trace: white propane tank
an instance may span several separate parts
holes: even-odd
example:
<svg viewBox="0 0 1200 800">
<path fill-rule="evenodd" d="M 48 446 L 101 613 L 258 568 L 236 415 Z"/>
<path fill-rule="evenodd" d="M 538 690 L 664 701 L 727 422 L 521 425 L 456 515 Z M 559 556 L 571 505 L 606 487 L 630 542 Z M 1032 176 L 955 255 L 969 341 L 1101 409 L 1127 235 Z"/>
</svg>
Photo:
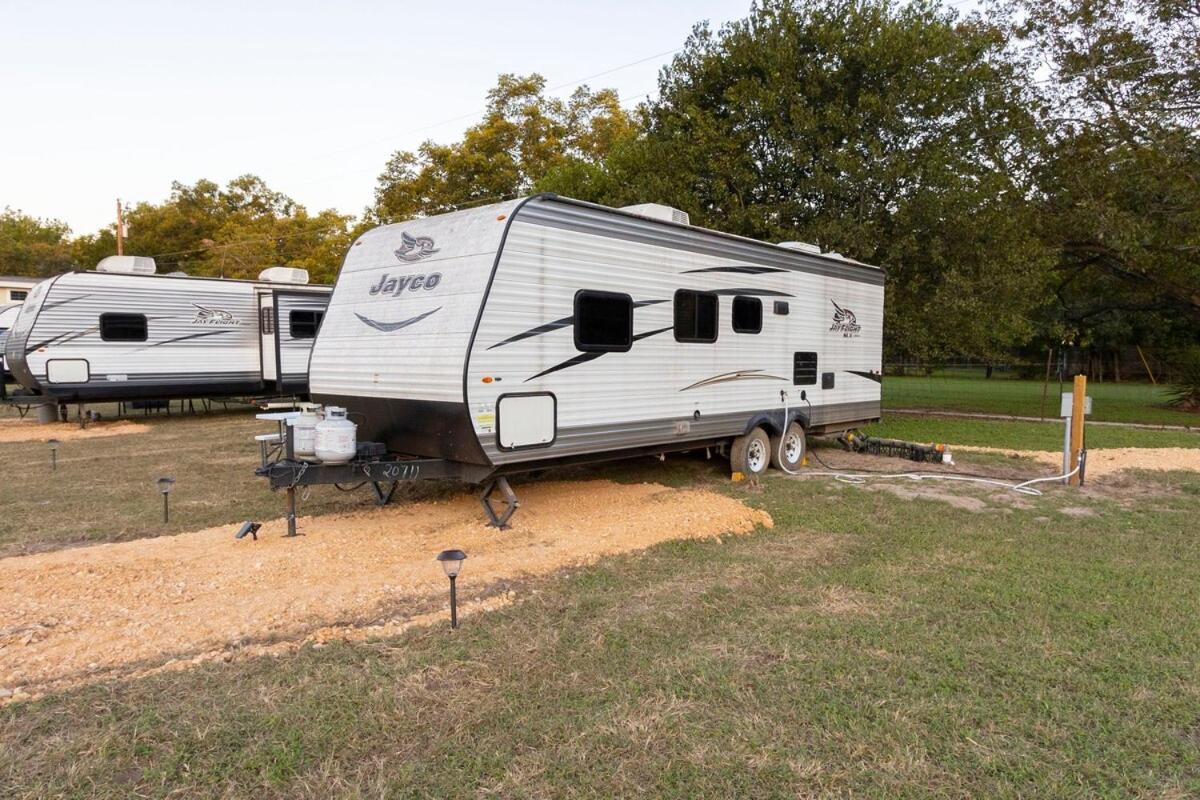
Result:
<svg viewBox="0 0 1200 800">
<path fill-rule="evenodd" d="M 314 404 L 301 404 L 300 409 L 300 415 L 292 423 L 293 446 L 295 456 L 303 461 L 316 458 L 316 427 L 321 422 L 320 411 L 321 406 Z"/>
<path fill-rule="evenodd" d="M 315 456 L 323 462 L 330 464 L 344 464 L 353 459 L 356 454 L 356 425 L 347 419 L 347 409 L 330 405 L 325 412 L 325 419 L 315 426 Z"/>
</svg>

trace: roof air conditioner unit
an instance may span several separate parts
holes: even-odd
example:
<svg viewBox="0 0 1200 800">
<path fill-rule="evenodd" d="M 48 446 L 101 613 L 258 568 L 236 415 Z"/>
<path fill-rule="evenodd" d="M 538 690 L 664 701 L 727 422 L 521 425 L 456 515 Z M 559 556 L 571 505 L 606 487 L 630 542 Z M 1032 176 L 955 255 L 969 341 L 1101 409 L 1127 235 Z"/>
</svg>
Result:
<svg viewBox="0 0 1200 800">
<path fill-rule="evenodd" d="M 812 254 L 821 254 L 819 246 L 805 242 L 793 241 L 778 242 L 778 246 L 784 248 Z"/>
<path fill-rule="evenodd" d="M 154 259 L 149 257 L 119 255 L 106 257 L 99 262 L 95 268 L 97 272 L 136 274 L 156 274 L 156 264 Z"/>
<path fill-rule="evenodd" d="M 689 215 L 685 212 L 663 204 L 653 203 L 644 203 L 635 205 L 623 206 L 621 210 L 640 216 L 653 219 L 683 224 L 690 224 Z"/>
<path fill-rule="evenodd" d="M 268 268 L 261 271 L 258 277 L 260 281 L 273 283 L 306 284 L 310 281 L 307 270 L 300 268 L 295 268 L 278 266 Z"/>
</svg>

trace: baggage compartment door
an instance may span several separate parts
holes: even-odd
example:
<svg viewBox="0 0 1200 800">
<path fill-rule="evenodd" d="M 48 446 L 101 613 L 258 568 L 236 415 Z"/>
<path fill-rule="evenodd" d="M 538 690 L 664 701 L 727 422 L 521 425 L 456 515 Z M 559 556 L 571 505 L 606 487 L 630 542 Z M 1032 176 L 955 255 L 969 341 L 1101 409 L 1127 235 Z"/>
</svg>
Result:
<svg viewBox="0 0 1200 800">
<path fill-rule="evenodd" d="M 556 436 L 556 425 L 557 403 L 555 395 L 548 392 L 503 394 L 498 398 L 496 406 L 496 445 L 502 450 L 512 450 L 543 447 L 548 447 L 554 443 Z"/>
</svg>

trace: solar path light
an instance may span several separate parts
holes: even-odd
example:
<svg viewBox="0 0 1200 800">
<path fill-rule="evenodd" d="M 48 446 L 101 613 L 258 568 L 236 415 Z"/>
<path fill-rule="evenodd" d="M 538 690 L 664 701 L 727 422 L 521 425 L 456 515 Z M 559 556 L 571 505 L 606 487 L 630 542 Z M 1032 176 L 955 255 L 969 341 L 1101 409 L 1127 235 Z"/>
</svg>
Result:
<svg viewBox="0 0 1200 800">
<path fill-rule="evenodd" d="M 49 439 L 47 443 L 50 449 L 52 457 L 52 471 L 57 471 L 57 453 L 61 443 L 58 439 Z"/>
<path fill-rule="evenodd" d="M 156 479 L 156 485 L 163 498 L 163 521 L 165 525 L 169 520 L 169 495 L 176 481 L 174 477 L 164 476 Z"/>
<path fill-rule="evenodd" d="M 444 570 L 450 581 L 451 629 L 458 628 L 456 601 L 456 579 L 461 569 L 463 561 L 468 557 L 464 551 L 457 549 L 444 550 L 437 556 L 437 560 L 441 562 Z"/>
</svg>

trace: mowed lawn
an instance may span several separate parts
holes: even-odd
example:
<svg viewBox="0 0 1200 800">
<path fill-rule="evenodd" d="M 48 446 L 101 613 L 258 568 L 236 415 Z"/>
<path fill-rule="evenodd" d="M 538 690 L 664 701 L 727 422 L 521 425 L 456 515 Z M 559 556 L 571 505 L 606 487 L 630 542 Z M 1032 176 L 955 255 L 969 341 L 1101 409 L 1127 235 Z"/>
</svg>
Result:
<svg viewBox="0 0 1200 800">
<path fill-rule="evenodd" d="M 1156 474 L 1029 499 L 965 486 L 852 486 L 819 479 L 768 478 L 760 489 L 732 483 L 717 463 L 681 458 L 624 462 L 571 475 L 702 486 L 730 493 L 773 514 L 775 528 L 715 541 L 671 543 L 523 585 L 516 606 L 466 618 L 461 630 L 421 629 L 379 642 L 306 647 L 294 655 L 213 665 L 121 684 L 101 685 L 0 709 L 0 787 L 11 797 L 557 797 L 561 796 L 786 797 L 817 795 L 891 797 L 1186 797 L 1200 795 L 1199 541 L 1192 522 L 1200 512 L 1200 474 Z M 161 431 L 192 466 L 197 504 L 211 483 L 222 494 L 187 512 L 210 519 L 241 514 L 207 506 L 251 504 L 261 488 L 243 470 L 208 474 L 186 440 L 202 433 L 215 450 L 256 427 L 244 420 L 219 418 Z M 96 482 L 123 483 L 114 461 L 107 461 L 79 491 Z M 469 559 L 459 585 L 466 600 L 490 589 L 472 583 Z M 167 442 L 149 436 L 136 450 L 151 461 Z M 93 522 L 99 531 L 139 525 L 111 518 Z M 153 517 L 154 502 L 136 511 Z"/>
<path fill-rule="evenodd" d="M 990 379 L 936 374 L 932 376 L 885 376 L 883 383 L 883 409 L 904 409 L 935 410 L 1038 417 L 1043 413 L 1043 382 L 1035 380 L 1022 380 L 998 375 Z M 1169 406 L 1170 387 L 1141 383 L 1088 382 L 1088 393 L 1094 400 L 1092 420 L 1164 425 L 1200 426 L 1200 414 L 1177 410 Z M 1047 388 L 1044 412 L 1046 417 L 1057 419 L 1060 405 L 1060 385 L 1053 380 Z M 1070 381 L 1061 385 L 1064 392 L 1072 391 Z"/>
</svg>

